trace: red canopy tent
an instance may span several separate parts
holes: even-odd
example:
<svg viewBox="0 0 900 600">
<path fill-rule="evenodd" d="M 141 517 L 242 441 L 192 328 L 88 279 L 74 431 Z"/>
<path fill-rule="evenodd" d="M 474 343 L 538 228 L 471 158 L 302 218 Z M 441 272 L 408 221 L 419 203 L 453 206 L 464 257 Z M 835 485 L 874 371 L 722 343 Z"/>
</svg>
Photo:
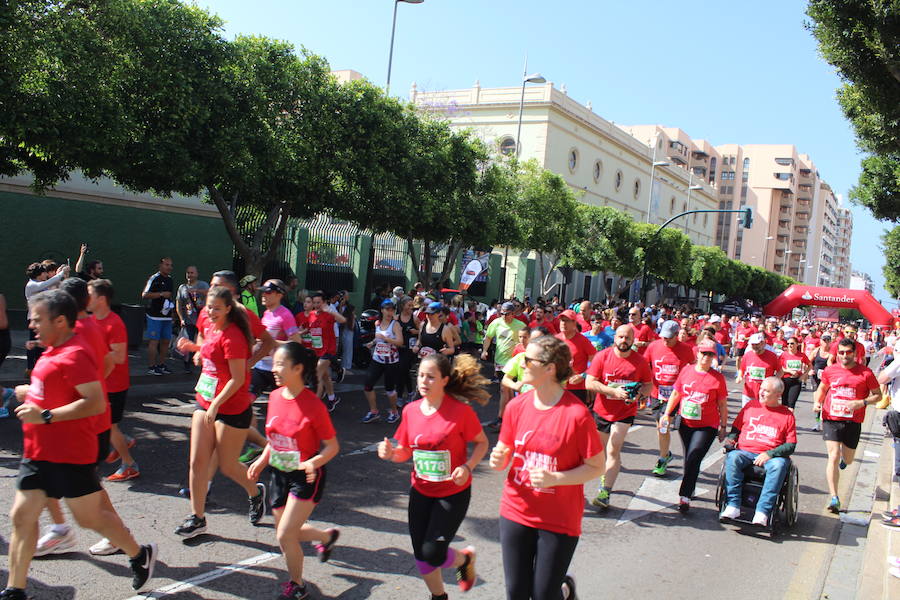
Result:
<svg viewBox="0 0 900 600">
<path fill-rule="evenodd" d="M 859 310 L 874 326 L 889 327 L 894 323 L 892 316 L 871 294 L 864 290 L 854 290 L 841 288 L 819 287 L 800 285 L 792 285 L 772 301 L 764 307 L 764 314 L 774 316 L 783 316 L 789 314 L 794 307 L 801 306 L 824 306 Z"/>
</svg>

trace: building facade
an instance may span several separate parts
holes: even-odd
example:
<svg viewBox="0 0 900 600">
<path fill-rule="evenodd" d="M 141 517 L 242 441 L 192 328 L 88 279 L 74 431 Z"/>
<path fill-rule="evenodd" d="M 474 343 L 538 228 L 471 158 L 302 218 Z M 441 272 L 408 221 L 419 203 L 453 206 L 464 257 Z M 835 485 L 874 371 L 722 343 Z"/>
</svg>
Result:
<svg viewBox="0 0 900 600">
<path fill-rule="evenodd" d="M 834 273 L 829 284 L 832 287 L 849 287 L 852 270 L 850 260 L 850 249 L 853 225 L 853 218 L 850 209 L 845 207 L 838 207 L 837 212 L 836 243 L 835 248 L 835 264 Z"/>
<path fill-rule="evenodd" d="M 864 290 L 874 295 L 874 284 L 869 274 L 864 272 L 852 271 L 849 285 L 849 289 Z"/>
</svg>

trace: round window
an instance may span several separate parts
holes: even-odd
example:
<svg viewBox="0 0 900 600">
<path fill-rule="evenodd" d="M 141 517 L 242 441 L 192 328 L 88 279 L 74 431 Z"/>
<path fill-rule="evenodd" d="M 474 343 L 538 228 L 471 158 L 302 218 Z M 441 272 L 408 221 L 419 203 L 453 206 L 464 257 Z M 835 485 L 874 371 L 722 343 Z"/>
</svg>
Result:
<svg viewBox="0 0 900 600">
<path fill-rule="evenodd" d="M 620 190 L 623 178 L 623 175 L 620 169 L 616 174 L 614 183 L 616 192 Z"/>
<path fill-rule="evenodd" d="M 577 150 L 573 149 L 569 151 L 568 160 L 568 167 L 570 171 L 574 172 L 578 165 L 578 154 Z"/>
<path fill-rule="evenodd" d="M 594 164 L 593 171 L 593 177 L 595 182 L 599 182 L 601 178 L 603 169 L 601 160 L 596 160 Z"/>
<path fill-rule="evenodd" d="M 508 136 L 503 138 L 500 142 L 499 147 L 500 152 L 505 155 L 509 156 L 514 154 L 516 150 L 516 144 L 515 140 L 511 137 Z"/>
</svg>

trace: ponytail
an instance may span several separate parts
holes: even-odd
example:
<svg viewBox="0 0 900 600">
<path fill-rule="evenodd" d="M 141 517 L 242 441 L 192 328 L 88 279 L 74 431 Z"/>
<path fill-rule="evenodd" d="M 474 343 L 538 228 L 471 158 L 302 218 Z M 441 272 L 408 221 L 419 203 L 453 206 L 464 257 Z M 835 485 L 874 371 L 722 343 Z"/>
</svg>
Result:
<svg viewBox="0 0 900 600">
<path fill-rule="evenodd" d="M 444 392 L 465 403 L 476 402 L 482 406 L 486 405 L 490 399 L 490 394 L 486 386 L 491 382 L 480 374 L 480 364 L 470 354 L 461 354 L 456 356 L 452 366 L 449 359 L 445 355 L 437 353 L 429 355 L 423 359 L 421 363 L 432 362 L 436 364 L 442 376 L 450 378 Z"/>
</svg>

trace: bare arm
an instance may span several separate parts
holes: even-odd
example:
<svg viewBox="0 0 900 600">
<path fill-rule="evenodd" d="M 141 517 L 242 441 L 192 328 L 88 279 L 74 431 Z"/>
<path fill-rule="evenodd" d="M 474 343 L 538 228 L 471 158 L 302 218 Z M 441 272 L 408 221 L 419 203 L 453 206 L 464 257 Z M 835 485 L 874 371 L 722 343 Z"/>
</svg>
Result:
<svg viewBox="0 0 900 600">
<path fill-rule="evenodd" d="M 51 409 L 52 418 L 51 423 L 80 419 L 104 413 L 106 401 L 103 394 L 101 383 L 97 381 L 87 383 L 75 386 L 76 391 L 83 397 L 75 401 L 60 407 Z M 44 423 L 41 415 L 42 409 L 37 405 L 27 402 L 16 408 L 16 416 L 26 423 L 37 424 Z"/>
<path fill-rule="evenodd" d="M 250 359 L 250 365 L 254 364 L 264 357 L 268 356 L 276 348 L 277 343 L 265 329 L 258 338 L 260 342 L 257 346 Z"/>
</svg>

